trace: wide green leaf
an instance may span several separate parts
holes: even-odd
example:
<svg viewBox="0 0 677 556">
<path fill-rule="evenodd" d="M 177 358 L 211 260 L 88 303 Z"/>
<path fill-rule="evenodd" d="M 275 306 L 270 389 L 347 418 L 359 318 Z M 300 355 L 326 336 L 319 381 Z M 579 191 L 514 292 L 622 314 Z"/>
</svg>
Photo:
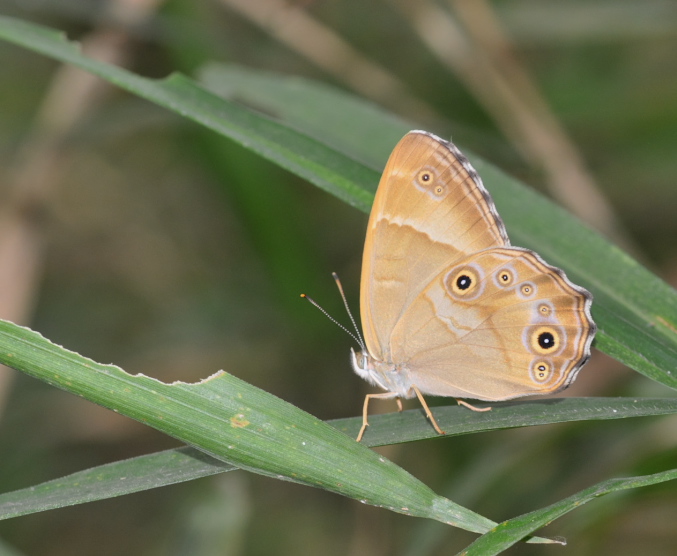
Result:
<svg viewBox="0 0 677 556">
<path fill-rule="evenodd" d="M 404 470 L 343 433 L 284 401 L 224 372 L 217 373 L 197 384 L 176 383 L 168 384 L 143 375 L 130 375 L 114 365 L 103 365 L 49 342 L 38 333 L 5 321 L 0 321 L 0 362 L 55 386 L 149 425 L 222 461 L 259 474 L 320 488 L 407 515 L 430 518 L 476 532 L 485 532 L 495 523 L 436 494 Z"/>
</svg>

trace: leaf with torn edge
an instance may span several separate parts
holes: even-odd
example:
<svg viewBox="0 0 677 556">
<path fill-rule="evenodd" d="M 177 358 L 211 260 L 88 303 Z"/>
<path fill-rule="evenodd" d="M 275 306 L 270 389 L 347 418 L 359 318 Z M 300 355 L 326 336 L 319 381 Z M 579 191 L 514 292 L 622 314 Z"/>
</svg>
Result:
<svg viewBox="0 0 677 556">
<path fill-rule="evenodd" d="M 219 372 L 196 384 L 178 382 L 167 384 L 143 375 L 129 375 L 117 366 L 100 364 L 52 343 L 36 332 L 5 321 L 0 321 L 0 362 L 48 383 L 154 427 L 225 462 L 259 474 L 321 488 L 400 513 L 433 519 L 481 534 L 496 524 L 490 520 L 438 495 L 403 469 L 322 421 L 282 400 L 224 372 Z"/>
</svg>

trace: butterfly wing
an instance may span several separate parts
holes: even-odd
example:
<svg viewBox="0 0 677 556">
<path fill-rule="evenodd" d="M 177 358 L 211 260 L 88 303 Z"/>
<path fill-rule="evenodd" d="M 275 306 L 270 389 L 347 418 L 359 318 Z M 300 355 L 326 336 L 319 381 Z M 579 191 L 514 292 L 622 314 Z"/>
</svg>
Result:
<svg viewBox="0 0 677 556">
<path fill-rule="evenodd" d="M 391 360 L 391 336 L 396 325 L 424 288 L 445 268 L 469 254 L 491 247 L 508 246 L 509 242 L 504 226 L 489 195 L 476 172 L 454 145 L 425 132 L 414 131 L 407 134 L 393 150 L 380 181 L 368 225 L 363 258 L 360 307 L 366 344 L 370 355 L 380 361 Z"/>
<path fill-rule="evenodd" d="M 415 384 L 423 393 L 487 400 L 501 400 L 533 394 L 553 393 L 569 385 L 590 355 L 590 345 L 596 329 L 589 312 L 593 297 L 585 290 L 571 283 L 562 271 L 545 263 L 537 254 L 521 248 L 490 248 L 453 263 L 428 284 L 397 322 L 392 334 L 392 360 L 407 376 L 407 383 Z"/>
</svg>

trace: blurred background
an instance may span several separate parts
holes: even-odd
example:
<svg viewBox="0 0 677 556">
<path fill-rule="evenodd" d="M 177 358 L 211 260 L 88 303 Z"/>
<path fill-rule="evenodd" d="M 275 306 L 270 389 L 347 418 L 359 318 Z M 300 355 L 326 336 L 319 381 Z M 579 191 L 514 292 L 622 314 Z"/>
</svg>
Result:
<svg viewBox="0 0 677 556">
<path fill-rule="evenodd" d="M 0 42 L 0 317 L 33 327 L 53 341 L 93 359 L 168 381 L 196 381 L 221 368 L 324 419 L 358 415 L 369 386 L 352 373 L 347 356 L 353 341 L 298 296 L 306 292 L 345 322 L 330 273 L 338 271 L 353 307 L 357 307 L 361 253 L 367 216 L 213 133 L 87 75 L 11 45 Z M 88 55 L 154 78 L 178 71 L 197 77 L 216 62 L 228 70 L 308 78 L 366 99 L 405 120 L 450 138 L 558 201 L 674 286 L 677 281 L 677 3 L 662 0 L 520 1 L 293 0 L 0 0 L 0 13 L 51 26 L 82 42 Z M 451 554 L 473 541 L 470 533 L 365 506 L 329 493 L 240 472 L 113 499 L 0 522 L 0 554 L 231 554 L 424 555 Z M 646 419 L 550 426 L 394 446 L 380 450 L 437 492 L 498 521 L 544 506 L 606 478 L 661 471 L 677 463 L 674 419 Z M 178 445 L 175 441 L 144 426 L 6 369 L 0 369 L 0 493 L 21 488 L 105 463 Z M 568 547 L 516 546 L 508 554 L 674 554 L 677 537 L 677 487 L 669 483 L 597 500 L 551 525 L 543 534 L 567 536 Z M 567 396 L 666 396 L 673 394 L 596 351 Z"/>
</svg>

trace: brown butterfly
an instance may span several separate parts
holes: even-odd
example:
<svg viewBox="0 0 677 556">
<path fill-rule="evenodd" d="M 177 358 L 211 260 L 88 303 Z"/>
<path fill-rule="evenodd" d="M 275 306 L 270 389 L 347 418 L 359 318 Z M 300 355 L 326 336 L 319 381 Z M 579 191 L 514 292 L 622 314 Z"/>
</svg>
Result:
<svg viewBox="0 0 677 556">
<path fill-rule="evenodd" d="M 369 219 L 363 257 L 360 308 L 366 346 L 358 353 L 352 352 L 352 364 L 358 375 L 387 392 L 366 396 L 359 441 L 366 430 L 368 402 L 373 398 L 398 398 L 418 397 L 437 432 L 442 433 L 421 394 L 494 401 L 505 400 L 522 396 L 553 393 L 568 387 L 590 355 L 590 347 L 596 328 L 590 313 L 592 294 L 569 281 L 563 271 L 547 264 L 532 250 L 510 246 L 505 227 L 480 177 L 455 145 L 424 131 L 411 131 L 396 145 L 383 172 Z"/>
</svg>

